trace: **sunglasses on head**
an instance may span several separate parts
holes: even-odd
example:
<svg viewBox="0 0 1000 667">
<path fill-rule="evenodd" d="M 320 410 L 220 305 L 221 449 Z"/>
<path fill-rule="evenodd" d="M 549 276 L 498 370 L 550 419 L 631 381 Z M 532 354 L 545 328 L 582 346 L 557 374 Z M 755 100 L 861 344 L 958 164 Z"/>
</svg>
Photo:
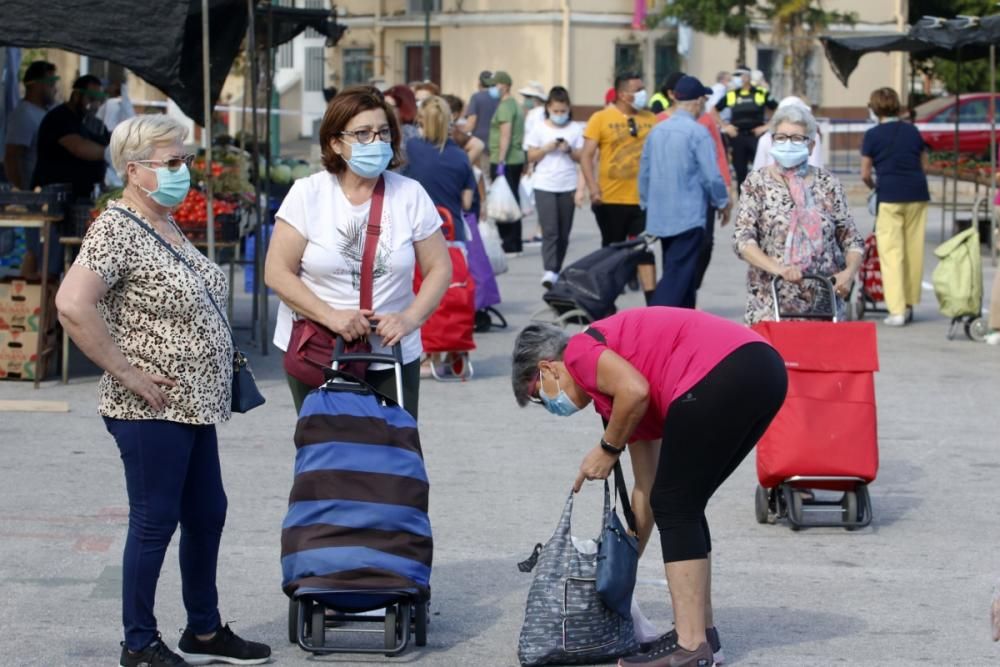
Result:
<svg viewBox="0 0 1000 667">
<path fill-rule="evenodd" d="M 628 121 L 628 125 L 629 133 L 632 137 L 637 137 L 638 133 L 638 127 L 636 122 L 633 117 L 629 117 L 627 123 Z"/>
</svg>

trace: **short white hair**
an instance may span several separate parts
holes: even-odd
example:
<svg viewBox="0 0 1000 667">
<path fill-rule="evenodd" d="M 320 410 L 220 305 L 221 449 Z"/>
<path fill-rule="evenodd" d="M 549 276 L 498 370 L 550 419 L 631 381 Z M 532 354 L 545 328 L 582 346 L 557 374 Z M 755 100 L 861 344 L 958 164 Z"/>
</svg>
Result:
<svg viewBox="0 0 1000 667">
<path fill-rule="evenodd" d="M 164 114 L 151 114 L 133 117 L 118 124 L 112 134 L 110 144 L 110 155 L 113 167 L 120 177 L 125 179 L 128 162 L 148 160 L 157 147 L 185 141 L 188 135 L 188 129 L 177 120 Z"/>
<path fill-rule="evenodd" d="M 797 125 L 803 128 L 804 132 L 810 140 L 814 140 L 817 133 L 817 123 L 811 112 L 802 106 L 795 104 L 790 104 L 776 110 L 771 119 L 771 126 L 772 132 L 776 132 L 779 125 L 783 123 L 788 123 Z"/>
</svg>

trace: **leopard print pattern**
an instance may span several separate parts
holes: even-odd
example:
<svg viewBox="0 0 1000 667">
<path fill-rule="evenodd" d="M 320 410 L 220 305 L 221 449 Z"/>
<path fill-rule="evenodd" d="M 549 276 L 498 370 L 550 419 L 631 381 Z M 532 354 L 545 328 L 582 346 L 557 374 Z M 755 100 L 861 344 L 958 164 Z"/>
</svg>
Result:
<svg viewBox="0 0 1000 667">
<path fill-rule="evenodd" d="M 227 302 L 228 282 L 223 271 L 186 240 L 177 250 L 196 269 L 197 277 L 144 229 L 113 207 L 122 206 L 145 221 L 140 213 L 120 202 L 112 202 L 88 229 L 75 264 L 95 272 L 110 288 L 97 305 L 111 336 L 131 364 L 143 371 L 176 380 L 177 386 L 164 388 L 170 403 L 161 413 L 154 412 L 144 400 L 106 372 L 99 382 L 99 413 L 106 417 L 129 420 L 158 419 L 190 424 L 212 424 L 230 418 L 233 346 L 227 325 L 220 317 L 205 292 L 206 285 L 219 305 Z"/>
</svg>

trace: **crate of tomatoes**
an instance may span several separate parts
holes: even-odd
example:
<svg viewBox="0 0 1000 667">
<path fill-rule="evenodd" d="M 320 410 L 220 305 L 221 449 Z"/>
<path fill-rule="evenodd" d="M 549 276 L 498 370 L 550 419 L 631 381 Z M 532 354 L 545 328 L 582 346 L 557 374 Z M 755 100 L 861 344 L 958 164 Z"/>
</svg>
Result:
<svg viewBox="0 0 1000 667">
<path fill-rule="evenodd" d="M 204 193 L 197 189 L 192 188 L 184 200 L 174 211 L 173 216 L 178 225 L 188 238 L 194 240 L 203 240 L 207 233 L 207 199 Z M 216 238 L 223 241 L 234 241 L 238 239 L 240 209 L 237 201 L 227 196 L 213 199 L 213 209 Z"/>
</svg>

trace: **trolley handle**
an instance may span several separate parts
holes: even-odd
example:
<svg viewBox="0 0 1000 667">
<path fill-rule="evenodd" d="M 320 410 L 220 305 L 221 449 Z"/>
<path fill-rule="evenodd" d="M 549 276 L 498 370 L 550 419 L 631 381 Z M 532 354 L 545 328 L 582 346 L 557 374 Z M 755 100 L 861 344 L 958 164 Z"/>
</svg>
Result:
<svg viewBox="0 0 1000 667">
<path fill-rule="evenodd" d="M 830 313 L 811 312 L 802 314 L 790 313 L 784 313 L 785 316 L 803 319 L 812 319 L 838 321 L 837 312 L 837 299 L 835 285 L 831 277 L 813 273 L 804 273 L 801 281 L 812 280 L 822 283 L 829 293 L 830 299 Z M 772 278 L 771 287 L 774 309 L 775 321 L 781 321 L 782 315 L 780 309 L 778 287 L 780 283 L 786 280 L 779 275 Z"/>
<path fill-rule="evenodd" d="M 332 360 L 332 369 L 337 372 L 342 363 L 356 361 L 374 363 L 385 363 L 393 366 L 397 395 L 397 403 L 400 407 L 405 409 L 403 396 L 402 369 L 403 365 L 401 341 L 391 347 L 391 354 L 368 352 L 345 352 L 345 342 L 342 336 L 337 335 L 335 343 Z M 372 323 L 371 330 L 374 334 L 377 325 Z"/>
</svg>

